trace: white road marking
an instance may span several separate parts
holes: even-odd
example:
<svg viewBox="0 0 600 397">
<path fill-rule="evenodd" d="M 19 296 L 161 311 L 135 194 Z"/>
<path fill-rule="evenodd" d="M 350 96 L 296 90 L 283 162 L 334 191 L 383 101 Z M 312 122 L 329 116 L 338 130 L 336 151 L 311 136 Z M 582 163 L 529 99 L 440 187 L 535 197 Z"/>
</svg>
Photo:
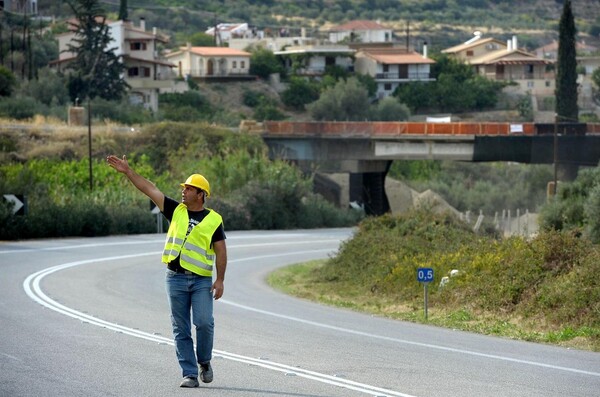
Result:
<svg viewBox="0 0 600 397">
<path fill-rule="evenodd" d="M 23 283 L 23 287 L 27 295 L 33 300 L 54 311 L 81 321 L 127 335 L 155 342 L 173 345 L 172 339 L 142 331 L 106 321 L 70 308 L 55 301 L 46 295 L 40 287 L 41 280 L 51 274 L 69 268 L 87 264 L 160 254 L 160 252 L 149 252 L 151 253 L 135 254 L 100 258 L 71 262 L 41 270 L 28 276 Z M 241 362 L 288 374 L 294 374 L 301 377 L 379 397 L 416 397 L 411 395 L 357 382 L 299 368 L 280 363 L 263 360 L 218 350 L 213 350 L 214 354 L 229 360 Z M 313 250 L 274 255 L 261 256 L 262 258 L 266 257 L 304 254 L 308 252 L 315 252 L 332 251 L 328 250 Z"/>
<path fill-rule="evenodd" d="M 42 270 L 27 277 L 23 284 L 24 289 L 29 297 L 44 306 L 67 316 L 128 335 L 146 340 L 174 345 L 171 339 L 126 327 L 90 316 L 62 305 L 45 295 L 40 287 L 40 281 L 49 274 L 72 267 L 86 264 L 160 254 L 160 251 L 153 252 L 93 259 L 67 263 Z M 559 366 L 537 362 L 449 347 L 394 338 L 330 325 L 259 309 L 222 299 L 220 302 L 246 310 L 305 324 L 351 334 L 398 343 L 504 361 L 600 377 L 600 373 Z M 354 390 L 377 396 L 390 396 L 415 397 L 410 395 L 315 372 L 305 370 L 279 363 L 262 360 L 221 351 L 215 350 L 215 355 L 231 360 L 238 361 L 285 373 L 292 373 L 305 378 Z M 332 252 L 332 249 L 323 249 L 264 255 L 233 260 L 229 263 L 240 262 L 272 257 L 297 255 L 309 252 Z M 267 245 L 286 245 L 307 243 L 304 241 L 281 243 L 263 243 Z M 109 243 L 112 245 L 156 243 L 156 241 L 146 242 Z M 264 245 L 260 244 L 235 245 L 230 248 Z M 89 244 L 84 246 L 99 246 L 107 244 Z M 82 248 L 82 244 L 68 248 Z M 67 249 L 67 247 L 58 247 L 55 249 Z M 25 252 L 25 250 L 9 252 Z"/>
</svg>

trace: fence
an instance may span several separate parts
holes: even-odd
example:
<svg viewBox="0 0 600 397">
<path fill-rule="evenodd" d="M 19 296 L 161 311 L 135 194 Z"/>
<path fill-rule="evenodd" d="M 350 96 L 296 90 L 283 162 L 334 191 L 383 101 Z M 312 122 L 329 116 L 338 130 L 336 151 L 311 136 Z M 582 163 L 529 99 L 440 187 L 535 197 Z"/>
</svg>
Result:
<svg viewBox="0 0 600 397">
<path fill-rule="evenodd" d="M 492 221 L 495 228 L 505 237 L 513 236 L 517 235 L 527 237 L 531 237 L 538 233 L 539 228 L 538 219 L 538 214 L 531 213 L 526 208 L 523 213 L 519 208 L 515 211 L 505 210 L 495 212 Z M 478 231 L 486 217 L 481 210 L 476 217 L 469 211 L 460 214 L 461 220 L 472 226 L 474 231 Z"/>
</svg>

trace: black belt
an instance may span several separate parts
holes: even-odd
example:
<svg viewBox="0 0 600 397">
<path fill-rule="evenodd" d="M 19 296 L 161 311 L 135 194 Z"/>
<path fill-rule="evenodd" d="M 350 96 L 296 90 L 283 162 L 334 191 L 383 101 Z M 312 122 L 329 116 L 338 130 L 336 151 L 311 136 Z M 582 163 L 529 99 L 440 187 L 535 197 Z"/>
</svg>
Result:
<svg viewBox="0 0 600 397">
<path fill-rule="evenodd" d="M 181 274 L 192 275 L 196 275 L 196 274 L 179 266 L 174 265 L 170 263 L 167 266 L 168 269 L 177 273 Z"/>
</svg>

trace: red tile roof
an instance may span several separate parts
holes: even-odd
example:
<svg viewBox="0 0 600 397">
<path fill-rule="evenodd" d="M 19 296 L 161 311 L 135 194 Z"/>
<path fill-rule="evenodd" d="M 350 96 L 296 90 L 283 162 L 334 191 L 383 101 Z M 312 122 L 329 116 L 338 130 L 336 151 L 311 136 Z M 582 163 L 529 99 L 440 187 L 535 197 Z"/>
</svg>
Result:
<svg viewBox="0 0 600 397">
<path fill-rule="evenodd" d="M 205 56 L 245 56 L 249 57 L 251 54 L 245 51 L 234 49 L 227 47 L 191 47 L 191 52 L 198 55 Z M 185 51 L 187 50 L 187 47 L 180 47 L 180 50 Z"/>
</svg>

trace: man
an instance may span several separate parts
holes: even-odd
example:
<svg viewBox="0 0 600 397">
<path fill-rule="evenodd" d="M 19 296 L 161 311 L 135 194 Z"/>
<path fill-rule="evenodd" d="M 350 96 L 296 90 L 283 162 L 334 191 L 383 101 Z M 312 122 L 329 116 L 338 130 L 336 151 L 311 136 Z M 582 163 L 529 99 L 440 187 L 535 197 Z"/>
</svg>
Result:
<svg viewBox="0 0 600 397">
<path fill-rule="evenodd" d="M 179 387 L 198 387 L 198 364 L 200 368 L 200 378 L 205 384 L 213 381 L 213 372 L 210 363 L 212 353 L 214 332 L 213 299 L 218 300 L 223 294 L 227 255 L 224 230 L 221 216 L 216 212 L 204 207 L 206 200 L 210 195 L 210 184 L 201 174 L 193 174 L 183 184 L 181 203 L 164 195 L 156 186 L 130 168 L 125 155 L 122 159 L 110 154 L 106 160 L 110 166 L 127 177 L 135 187 L 151 199 L 170 222 L 162 260 L 167 265 L 166 276 L 166 287 L 171 310 L 171 318 L 177 357 L 183 373 L 183 380 Z M 189 312 L 196 330 L 196 352 L 194 349 Z M 212 277 L 213 264 L 216 264 L 216 277 L 213 284 Z"/>
</svg>

